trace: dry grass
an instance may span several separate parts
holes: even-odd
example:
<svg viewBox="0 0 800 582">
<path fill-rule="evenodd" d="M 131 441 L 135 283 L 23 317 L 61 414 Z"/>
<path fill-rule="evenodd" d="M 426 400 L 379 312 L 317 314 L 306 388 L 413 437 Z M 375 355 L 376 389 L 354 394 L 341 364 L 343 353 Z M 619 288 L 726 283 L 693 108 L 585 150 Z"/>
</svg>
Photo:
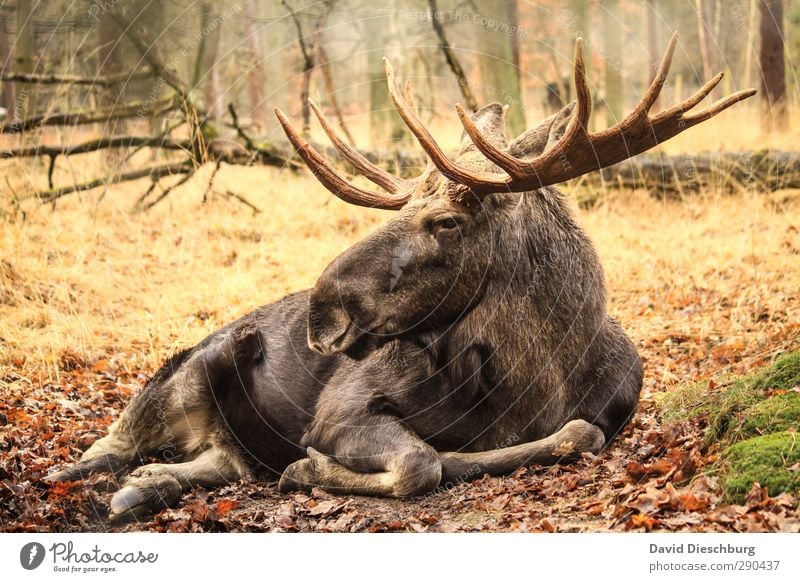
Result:
<svg viewBox="0 0 800 582">
<path fill-rule="evenodd" d="M 147 215 L 131 213 L 132 202 L 146 189 L 146 181 L 113 186 L 97 206 L 98 191 L 68 197 L 55 210 L 29 202 L 3 218 L 0 243 L 0 380 L 12 366 L 18 374 L 35 376 L 42 381 L 57 379 L 63 354 L 72 351 L 88 361 L 112 358 L 119 366 L 153 371 L 168 354 L 194 343 L 223 324 L 290 291 L 309 287 L 330 260 L 390 217 L 392 213 L 352 208 L 333 198 L 306 175 L 263 168 L 224 167 L 216 178 L 216 190 L 239 192 L 265 211 L 259 215 L 218 195 L 200 205 L 211 168 L 206 168 Z M 796 201 L 777 204 L 759 193 L 731 197 L 711 193 L 679 203 L 656 201 L 645 193 L 613 192 L 595 209 L 576 211 L 598 246 L 610 285 L 611 309 L 642 347 L 689 336 L 674 342 L 701 351 L 685 361 L 700 363 L 722 345 L 751 355 L 796 342 L 800 308 L 796 295 L 800 284 L 800 229 Z M 705 150 L 724 143 L 734 149 L 746 147 L 748 136 L 736 119 L 722 117 L 670 146 L 705 143 Z M 9 182 L 20 192 L 43 179 L 41 168 L 5 163 Z M 104 158 L 90 156 L 61 168 L 62 179 L 97 176 Z M 670 384 L 684 375 L 667 359 L 651 368 L 651 379 Z M 11 190 L 2 196 L 2 209 L 10 212 Z"/>
</svg>

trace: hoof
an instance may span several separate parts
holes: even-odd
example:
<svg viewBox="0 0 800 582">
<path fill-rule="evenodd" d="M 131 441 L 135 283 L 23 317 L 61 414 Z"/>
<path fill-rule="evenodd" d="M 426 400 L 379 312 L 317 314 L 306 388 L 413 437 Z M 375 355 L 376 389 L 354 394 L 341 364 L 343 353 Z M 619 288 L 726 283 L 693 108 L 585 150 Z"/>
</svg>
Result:
<svg viewBox="0 0 800 582">
<path fill-rule="evenodd" d="M 293 491 L 311 491 L 316 483 L 316 473 L 314 465 L 314 461 L 310 458 L 306 458 L 297 461 L 288 466 L 284 471 L 279 481 L 278 488 L 281 493 L 285 493 Z"/>
<path fill-rule="evenodd" d="M 109 518 L 112 523 L 144 518 L 159 510 L 176 505 L 182 494 L 182 487 L 175 478 L 169 475 L 162 474 L 128 479 L 124 487 L 112 496 Z"/>
<path fill-rule="evenodd" d="M 61 481 L 72 481 L 84 479 L 93 474 L 100 473 L 111 473 L 117 475 L 121 473 L 124 468 L 124 463 L 115 455 L 111 454 L 107 454 L 92 459 L 80 461 L 71 466 L 46 476 L 42 480 L 48 483 L 53 483 Z"/>
<path fill-rule="evenodd" d="M 553 454 L 570 459 L 577 458 L 583 453 L 596 453 L 600 451 L 605 444 L 605 436 L 602 430 L 598 427 L 586 421 L 578 419 L 566 423 L 556 435 L 558 443 Z"/>
</svg>

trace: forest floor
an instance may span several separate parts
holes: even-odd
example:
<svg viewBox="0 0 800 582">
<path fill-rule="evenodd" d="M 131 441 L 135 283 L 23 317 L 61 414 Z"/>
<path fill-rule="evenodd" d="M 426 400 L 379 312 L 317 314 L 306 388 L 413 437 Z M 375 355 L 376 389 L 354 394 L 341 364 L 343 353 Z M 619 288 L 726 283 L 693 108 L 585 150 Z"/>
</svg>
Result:
<svg viewBox="0 0 800 582">
<path fill-rule="evenodd" d="M 598 248 L 609 285 L 610 309 L 635 342 L 646 366 L 642 399 L 632 425 L 606 450 L 570 466 L 525 469 L 505 478 L 486 477 L 420 498 L 400 500 L 278 493 L 274 483 L 235 483 L 217 490 L 187 492 L 179 506 L 142 521 L 111 527 L 106 519 L 109 499 L 118 484 L 107 475 L 48 487 L 40 478 L 73 460 L 100 436 L 164 359 L 237 317 L 292 290 L 308 287 L 331 259 L 392 215 L 348 206 L 332 198 L 307 177 L 265 169 L 222 168 L 209 201 L 201 206 L 207 168 L 148 215 L 130 213 L 132 202 L 148 186 L 136 183 L 112 188 L 98 205 L 96 192 L 67 198 L 56 207 L 4 205 L 0 248 L 0 530 L 5 531 L 517 531 L 672 530 L 711 531 L 799 531 L 798 498 L 756 487 L 734 504 L 726 500 L 716 466 L 720 448 L 706 439 L 708 415 L 678 416 L 668 422 L 659 407 L 663 397 L 697 384 L 712 393 L 727 390 L 732 378 L 755 371 L 800 346 L 800 202 L 797 192 L 726 195 L 711 193 L 678 201 L 658 201 L 644 192 L 609 192 L 594 208 L 575 211 Z M 256 214 L 220 194 L 226 191 L 240 193 L 265 212 Z"/>
</svg>

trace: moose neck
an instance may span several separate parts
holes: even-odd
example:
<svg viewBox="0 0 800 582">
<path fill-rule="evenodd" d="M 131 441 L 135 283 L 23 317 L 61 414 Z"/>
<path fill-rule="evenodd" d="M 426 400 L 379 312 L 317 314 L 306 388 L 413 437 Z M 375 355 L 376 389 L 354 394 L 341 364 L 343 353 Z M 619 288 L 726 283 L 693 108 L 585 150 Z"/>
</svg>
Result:
<svg viewBox="0 0 800 582">
<path fill-rule="evenodd" d="M 582 367 L 581 361 L 606 320 L 604 275 L 591 242 L 575 221 L 561 193 L 552 188 L 517 196 L 515 203 L 504 202 L 494 211 L 496 223 L 492 229 L 491 252 L 503 260 L 491 261 L 486 288 L 481 301 L 455 325 L 434 340 L 432 345 L 439 361 L 450 361 L 456 366 L 459 357 L 473 357 L 476 349 L 489 364 L 486 369 L 494 370 L 495 382 L 512 383 L 529 382 L 530 362 L 549 362 L 557 370 L 573 370 Z"/>
</svg>

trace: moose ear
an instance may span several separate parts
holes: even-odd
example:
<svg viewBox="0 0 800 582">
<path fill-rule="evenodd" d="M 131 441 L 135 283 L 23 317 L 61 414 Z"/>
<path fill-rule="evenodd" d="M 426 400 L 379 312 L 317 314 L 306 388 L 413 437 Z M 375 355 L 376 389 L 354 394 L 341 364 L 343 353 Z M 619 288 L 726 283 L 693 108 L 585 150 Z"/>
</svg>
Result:
<svg viewBox="0 0 800 582">
<path fill-rule="evenodd" d="M 528 130 L 512 141 L 508 149 L 508 153 L 518 158 L 534 157 L 540 154 L 562 137 L 572 116 L 576 104 L 574 100 L 557 113 L 547 118 L 535 128 Z"/>
<path fill-rule="evenodd" d="M 501 149 L 505 149 L 507 144 L 505 132 L 505 109 L 499 102 L 486 105 L 470 116 L 473 122 L 482 135 L 486 137 L 489 142 Z M 466 132 L 463 132 L 461 139 L 460 155 L 477 150 Z"/>
</svg>

